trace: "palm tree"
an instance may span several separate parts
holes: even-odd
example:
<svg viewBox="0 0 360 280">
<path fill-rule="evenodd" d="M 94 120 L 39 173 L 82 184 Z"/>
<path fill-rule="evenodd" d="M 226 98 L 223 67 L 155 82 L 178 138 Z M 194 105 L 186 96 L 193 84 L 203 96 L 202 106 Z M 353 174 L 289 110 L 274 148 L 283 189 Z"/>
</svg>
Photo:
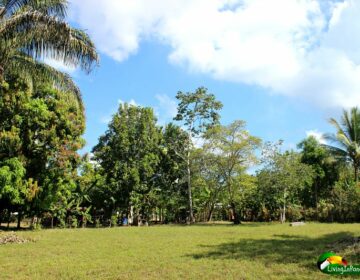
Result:
<svg viewBox="0 0 360 280">
<path fill-rule="evenodd" d="M 68 0 L 0 0 L 0 82 L 8 76 L 20 76 L 36 86 L 37 83 L 48 82 L 52 82 L 54 86 L 73 93 L 77 95 L 79 101 L 81 102 L 80 91 L 74 83 L 69 75 L 63 73 L 44 63 L 44 58 L 49 58 L 61 61 L 68 66 L 77 66 L 89 73 L 98 62 L 98 56 L 94 45 L 86 33 L 80 30 L 70 27 L 65 21 Z"/>
<path fill-rule="evenodd" d="M 357 183 L 358 181 L 358 173 L 360 165 L 360 112 L 358 108 L 354 107 L 348 111 L 344 110 L 340 122 L 339 122 L 332 118 L 329 121 L 337 130 L 336 134 L 329 134 L 325 135 L 326 139 L 331 141 L 336 145 L 332 146 L 327 145 L 327 147 L 330 151 L 336 158 L 346 160 L 350 160 L 353 166 L 354 172 L 354 178 Z"/>
</svg>

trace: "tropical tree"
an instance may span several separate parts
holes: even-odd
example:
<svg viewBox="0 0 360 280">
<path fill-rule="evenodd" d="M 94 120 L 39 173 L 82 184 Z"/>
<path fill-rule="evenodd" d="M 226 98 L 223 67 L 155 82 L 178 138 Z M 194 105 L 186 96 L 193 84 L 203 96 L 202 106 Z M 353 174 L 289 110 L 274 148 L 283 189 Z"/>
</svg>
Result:
<svg viewBox="0 0 360 280">
<path fill-rule="evenodd" d="M 226 126 L 216 126 L 209 130 L 205 135 L 206 143 L 203 147 L 216 156 L 217 166 L 218 171 L 227 190 L 228 194 L 228 201 L 232 213 L 234 224 L 240 224 L 240 217 L 238 211 L 238 203 L 239 191 L 241 188 L 241 180 L 247 168 L 256 162 L 255 150 L 261 145 L 261 139 L 250 134 L 245 128 L 245 122 L 241 120 L 237 120 Z"/>
<path fill-rule="evenodd" d="M 25 200 L 24 204 L 12 202 L 9 206 L 21 214 L 30 214 L 37 217 L 55 205 L 63 205 L 70 198 L 72 193 L 76 188 L 75 180 L 77 173 L 77 166 L 80 160 L 77 150 L 83 147 L 84 141 L 81 136 L 85 128 L 85 119 L 83 107 L 79 103 L 76 96 L 54 89 L 50 86 L 38 87 L 36 91 L 30 90 L 27 84 L 18 79 L 12 79 L 9 83 L 5 82 L 0 97 L 0 165 L 7 165 L 8 160 L 15 158 L 21 163 L 25 170 L 23 187 L 28 189 L 30 199 Z"/>
<path fill-rule="evenodd" d="M 186 171 L 186 166 L 185 162 L 186 154 L 186 148 L 184 144 L 187 140 L 187 133 L 178 126 L 172 123 L 168 123 L 162 130 L 162 152 L 160 157 L 161 159 L 158 170 L 158 175 L 155 180 L 157 188 L 158 205 L 160 220 L 165 222 L 172 221 L 182 222 L 186 220 L 187 198 Z"/>
<path fill-rule="evenodd" d="M 105 175 L 106 185 L 106 192 L 109 196 L 106 205 L 109 215 L 116 209 L 120 209 L 127 214 L 131 213 L 131 208 L 133 208 L 136 214 L 135 218 L 147 220 L 150 213 L 152 192 L 158 175 L 159 165 L 161 158 L 161 130 L 156 125 L 156 119 L 151 108 L 140 107 L 127 104 L 120 104 L 118 111 L 113 117 L 108 129 L 104 135 L 100 137 L 99 142 L 93 150 L 96 159 L 101 166 Z"/>
<path fill-rule="evenodd" d="M 55 69 L 45 63 L 46 59 L 54 59 L 60 61 L 69 66 L 79 66 L 88 73 L 98 61 L 98 55 L 92 42 L 86 33 L 78 29 L 70 27 L 65 21 L 68 0 L 0 0 L 0 82 L 10 76 L 20 76 L 35 86 L 39 83 L 49 82 L 65 91 L 69 91 L 77 95 L 80 101 L 80 91 L 73 82 L 70 76 Z"/>
<path fill-rule="evenodd" d="M 326 134 L 325 136 L 327 140 L 331 141 L 334 145 L 327 145 L 327 147 L 334 156 L 339 159 L 345 161 L 349 161 L 352 163 L 354 174 L 354 179 L 357 183 L 359 175 L 358 175 L 360 164 L 360 112 L 358 108 L 354 107 L 348 111 L 344 110 L 342 115 L 340 121 L 338 121 L 332 118 L 328 121 L 334 126 L 336 130 L 336 134 Z"/>
<path fill-rule="evenodd" d="M 187 150 L 186 157 L 187 175 L 188 193 L 189 215 L 189 221 L 190 223 L 194 222 L 193 206 L 191 184 L 191 160 L 192 138 L 201 136 L 208 129 L 219 123 L 220 116 L 218 112 L 222 107 L 222 103 L 216 100 L 215 95 L 208 93 L 206 88 L 200 87 L 194 92 L 186 92 L 186 93 L 179 91 L 176 96 L 180 103 L 178 105 L 178 112 L 174 120 L 182 121 L 187 130 L 188 136 L 186 143 L 184 143 Z"/>
<path fill-rule="evenodd" d="M 315 173 L 315 176 L 312 185 L 305 189 L 302 196 L 303 204 L 308 207 L 315 207 L 315 214 L 318 219 L 318 204 L 320 199 L 329 195 L 333 186 L 338 178 L 339 174 L 339 164 L 334 159 L 326 148 L 313 136 L 310 136 L 298 144 L 298 148 L 301 149 L 301 162 L 306 164 L 311 165 Z"/>
<path fill-rule="evenodd" d="M 205 215 L 204 220 L 211 221 L 213 215 L 217 205 L 221 205 L 224 200 L 224 194 L 226 191 L 226 187 L 224 183 L 223 177 L 219 169 L 218 163 L 217 156 L 210 152 L 206 149 L 202 148 L 197 148 L 192 153 L 192 180 L 194 187 L 195 185 L 193 196 L 194 194 L 194 206 L 202 210 Z"/>
<path fill-rule="evenodd" d="M 267 204 L 273 205 L 279 209 L 280 215 L 280 220 L 283 224 L 286 220 L 286 212 L 288 206 L 294 206 L 300 204 L 299 194 L 306 186 L 311 185 L 315 174 L 311 166 L 301 162 L 301 155 L 292 151 L 287 151 L 283 153 L 280 150 L 280 145 L 273 145 L 268 142 L 265 146 L 263 154 L 264 156 L 264 168 L 259 171 L 257 175 L 258 179 L 259 189 L 266 194 L 264 197 Z"/>
</svg>

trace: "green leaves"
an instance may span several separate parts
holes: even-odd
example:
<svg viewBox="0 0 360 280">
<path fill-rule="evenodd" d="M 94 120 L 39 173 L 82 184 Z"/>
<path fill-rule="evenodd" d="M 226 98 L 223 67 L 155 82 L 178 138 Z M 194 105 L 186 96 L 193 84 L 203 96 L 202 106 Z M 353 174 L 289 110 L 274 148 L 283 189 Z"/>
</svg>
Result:
<svg viewBox="0 0 360 280">
<path fill-rule="evenodd" d="M 161 130 L 156 125 L 156 119 L 152 109 L 148 108 L 133 106 L 126 104 L 121 104 L 118 111 L 114 116 L 105 135 L 101 136 L 99 143 L 94 149 L 95 159 L 99 162 L 102 167 L 109 189 L 108 195 L 115 198 L 113 206 L 125 208 L 129 207 L 130 202 L 139 210 L 146 201 L 146 197 L 154 185 L 154 178 L 159 168 L 160 158 L 162 151 L 160 146 L 162 139 Z"/>
<path fill-rule="evenodd" d="M 27 196 L 27 186 L 25 182 L 25 173 L 26 171 L 22 163 L 18 158 L 11 158 L 0 163 L 0 198 L 5 200 L 12 204 L 18 205 L 24 203 Z"/>
<path fill-rule="evenodd" d="M 327 147 L 332 154 L 338 159 L 342 161 L 347 161 L 345 160 L 350 159 L 352 163 L 354 171 L 354 177 L 357 182 L 358 180 L 358 174 L 360 166 L 360 113 L 357 107 L 355 107 L 346 112 L 344 109 L 340 122 L 339 122 L 332 118 L 328 121 L 336 128 L 336 134 L 329 134 L 325 135 L 325 138 L 335 144 L 333 146 L 329 145 Z"/>
<path fill-rule="evenodd" d="M 66 207 L 68 201 L 76 189 L 75 178 L 79 157 L 76 151 L 84 144 L 81 136 L 84 131 L 85 121 L 83 109 L 78 103 L 76 97 L 54 89 L 48 86 L 43 86 L 32 92 L 20 79 L 14 79 L 9 82 L 8 86 L 0 89 L 0 128 L 0 163 L 2 170 L 3 193 L 7 193 L 0 198 L 2 202 L 6 201 L 11 206 L 25 206 L 21 211 L 27 210 L 39 213 L 54 208 Z M 20 164 L 10 166 L 8 161 L 13 158 Z M 15 170 L 24 172 L 15 174 Z M 15 178 L 19 178 L 16 182 Z"/>
<path fill-rule="evenodd" d="M 215 99 L 215 95 L 207 93 L 207 89 L 203 87 L 199 87 L 194 93 L 189 92 L 185 93 L 179 91 L 175 97 L 181 102 L 178 105 L 178 111 L 177 115 L 173 120 L 179 121 L 183 121 L 188 130 L 191 134 L 192 137 L 197 136 L 205 131 L 209 128 L 219 123 L 220 116 L 218 112 L 222 107 L 222 103 Z"/>
<path fill-rule="evenodd" d="M 98 55 L 94 45 L 88 35 L 81 30 L 71 28 L 64 20 L 66 13 L 67 1 L 63 0 L 10 0 L 0 2 L 0 7 L 3 6 L 0 10 L 0 80 L 14 76 L 19 76 L 27 80 L 29 84 L 38 85 L 45 82 L 76 95 L 81 103 L 80 91 L 68 75 L 60 72 L 44 63 L 44 59 L 49 58 L 60 61 L 69 66 L 79 66 L 88 73 L 98 64 Z"/>
</svg>

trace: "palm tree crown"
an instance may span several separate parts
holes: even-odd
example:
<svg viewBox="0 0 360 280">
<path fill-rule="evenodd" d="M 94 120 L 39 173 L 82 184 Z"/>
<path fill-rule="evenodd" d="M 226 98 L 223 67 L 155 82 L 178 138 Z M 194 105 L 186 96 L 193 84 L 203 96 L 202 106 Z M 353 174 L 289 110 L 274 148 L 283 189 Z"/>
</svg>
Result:
<svg viewBox="0 0 360 280">
<path fill-rule="evenodd" d="M 339 122 L 332 118 L 328 121 L 337 129 L 336 134 L 331 134 L 325 135 L 326 139 L 331 141 L 336 145 L 332 146 L 327 146 L 334 156 L 338 158 L 347 159 L 351 161 L 354 169 L 354 179 L 358 182 L 358 173 L 360 165 L 360 113 L 359 108 L 355 107 L 347 111 L 344 110 L 341 118 L 340 122 Z"/>
<path fill-rule="evenodd" d="M 86 33 L 80 30 L 72 28 L 64 21 L 66 16 L 67 0 L 0 0 L 0 81 L 8 75 L 19 75 L 32 83 L 50 81 L 56 86 L 64 90 L 72 92 L 78 96 L 79 101 L 81 101 L 80 92 L 69 76 L 44 63 L 44 58 L 49 58 L 61 61 L 68 66 L 79 66 L 85 71 L 89 73 L 98 62 L 98 56 L 94 45 Z"/>
</svg>

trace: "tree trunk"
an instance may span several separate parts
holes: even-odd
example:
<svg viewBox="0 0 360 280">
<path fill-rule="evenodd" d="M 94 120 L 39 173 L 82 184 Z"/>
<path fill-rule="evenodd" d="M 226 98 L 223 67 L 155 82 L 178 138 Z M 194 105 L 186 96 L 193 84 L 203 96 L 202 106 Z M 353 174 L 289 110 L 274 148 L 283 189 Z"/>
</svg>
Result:
<svg viewBox="0 0 360 280">
<path fill-rule="evenodd" d="M 21 227 L 21 211 L 22 210 L 18 209 L 18 214 L 17 225 L 17 229 L 20 229 Z"/>
<path fill-rule="evenodd" d="M 187 155 L 187 179 L 188 189 L 189 215 L 189 221 L 190 223 L 194 223 L 195 221 L 193 213 L 193 204 L 192 199 L 191 182 L 191 178 L 190 159 L 190 147 L 191 135 L 191 131 L 190 129 L 189 136 L 189 140 L 188 138 L 189 143 Z"/>
<path fill-rule="evenodd" d="M 318 221 L 318 180 L 316 180 L 315 185 L 315 203 L 316 211 L 315 215 L 316 217 L 316 221 Z"/>
<path fill-rule="evenodd" d="M 355 182 L 358 183 L 358 163 L 356 162 L 354 162 L 354 172 Z"/>
<path fill-rule="evenodd" d="M 236 207 L 234 202 L 231 202 L 230 205 L 232 211 L 233 217 L 233 223 L 236 225 L 241 224 L 240 217 L 239 213 L 237 212 Z"/>
<path fill-rule="evenodd" d="M 281 223 L 285 223 L 286 219 L 286 206 L 284 202 L 282 209 L 281 210 Z"/>
<path fill-rule="evenodd" d="M 207 219 L 207 220 L 209 223 L 212 219 L 212 217 L 214 209 L 214 205 L 213 204 L 210 208 Z"/>
<path fill-rule="evenodd" d="M 281 223 L 285 223 L 286 219 L 286 190 L 285 188 L 283 195 L 283 203 L 282 210 L 279 210 L 282 212 L 281 219 Z"/>
<path fill-rule="evenodd" d="M 9 230 L 10 225 L 11 213 L 12 212 L 8 211 L 8 220 L 7 227 Z"/>
<path fill-rule="evenodd" d="M 51 220 L 51 227 L 53 230 L 54 224 L 54 218 L 52 215 Z"/>
</svg>

